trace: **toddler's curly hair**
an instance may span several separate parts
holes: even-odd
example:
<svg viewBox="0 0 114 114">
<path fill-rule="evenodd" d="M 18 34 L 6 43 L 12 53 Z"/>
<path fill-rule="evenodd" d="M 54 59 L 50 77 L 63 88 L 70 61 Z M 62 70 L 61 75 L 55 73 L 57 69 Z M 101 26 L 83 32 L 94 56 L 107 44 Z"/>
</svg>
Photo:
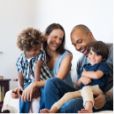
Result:
<svg viewBox="0 0 114 114">
<path fill-rule="evenodd" d="M 43 42 L 45 38 L 39 30 L 32 28 L 28 28 L 24 30 L 18 35 L 17 41 L 17 45 L 20 50 L 24 51 L 28 51 L 32 48 L 38 45 L 41 45 Z"/>
</svg>

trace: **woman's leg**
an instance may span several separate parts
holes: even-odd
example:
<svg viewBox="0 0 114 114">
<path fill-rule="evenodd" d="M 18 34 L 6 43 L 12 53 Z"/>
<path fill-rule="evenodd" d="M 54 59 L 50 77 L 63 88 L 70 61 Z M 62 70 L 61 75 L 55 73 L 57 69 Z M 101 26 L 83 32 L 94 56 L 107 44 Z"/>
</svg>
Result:
<svg viewBox="0 0 114 114">
<path fill-rule="evenodd" d="M 57 101 L 57 102 L 53 104 L 50 110 L 50 111 L 54 113 L 54 112 L 58 112 L 58 111 L 64 103 L 65 103 L 72 99 L 81 97 L 81 93 L 80 90 L 78 91 L 68 92 L 64 94 L 64 96 Z"/>
<path fill-rule="evenodd" d="M 62 106 L 59 111 L 61 113 L 76 113 L 83 108 L 83 102 L 82 98 L 75 98 L 77 99 L 73 99 L 69 101 Z"/>
<path fill-rule="evenodd" d="M 71 87 L 63 81 L 57 78 L 55 78 L 47 80 L 44 90 L 45 105 L 45 109 L 46 108 L 50 109 L 53 104 L 61 98 L 64 94 L 68 92 L 74 91 L 76 90 L 72 87 Z"/>
</svg>

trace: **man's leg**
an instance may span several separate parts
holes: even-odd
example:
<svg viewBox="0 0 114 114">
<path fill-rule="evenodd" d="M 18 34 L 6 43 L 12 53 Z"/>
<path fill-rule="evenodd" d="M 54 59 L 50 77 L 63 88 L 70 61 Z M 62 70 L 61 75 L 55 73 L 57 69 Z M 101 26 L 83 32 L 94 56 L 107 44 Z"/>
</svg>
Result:
<svg viewBox="0 0 114 114">
<path fill-rule="evenodd" d="M 71 87 L 63 81 L 57 78 L 55 78 L 47 80 L 44 90 L 45 105 L 45 109 L 46 108 L 50 109 L 53 104 L 57 101 L 67 92 L 75 91 L 76 90 L 72 87 Z"/>
</svg>

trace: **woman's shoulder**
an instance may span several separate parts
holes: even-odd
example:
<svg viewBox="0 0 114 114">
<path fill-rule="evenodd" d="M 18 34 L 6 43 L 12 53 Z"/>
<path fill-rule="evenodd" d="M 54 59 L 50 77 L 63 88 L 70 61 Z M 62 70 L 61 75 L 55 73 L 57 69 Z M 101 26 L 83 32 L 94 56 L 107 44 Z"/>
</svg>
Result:
<svg viewBox="0 0 114 114">
<path fill-rule="evenodd" d="M 62 54 L 62 56 L 73 56 L 71 52 L 69 50 L 65 50 Z"/>
<path fill-rule="evenodd" d="M 67 50 L 66 50 L 59 56 L 59 60 L 63 61 L 64 60 L 72 60 L 73 56 L 71 52 Z"/>
</svg>

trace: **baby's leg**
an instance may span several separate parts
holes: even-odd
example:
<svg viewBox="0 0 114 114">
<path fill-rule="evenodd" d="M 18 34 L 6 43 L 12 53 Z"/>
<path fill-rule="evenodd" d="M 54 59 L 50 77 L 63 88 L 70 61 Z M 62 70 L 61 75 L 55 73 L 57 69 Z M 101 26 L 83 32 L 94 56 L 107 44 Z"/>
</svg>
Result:
<svg viewBox="0 0 114 114">
<path fill-rule="evenodd" d="M 102 90 L 98 87 L 100 86 L 96 85 L 94 86 L 87 86 L 83 87 L 81 91 L 81 95 L 83 99 L 84 103 L 83 104 L 85 108 L 85 110 L 88 110 L 88 112 L 92 112 L 92 111 L 94 104 L 94 95 L 96 95 L 102 93 Z"/>
<path fill-rule="evenodd" d="M 84 86 L 81 90 L 81 95 L 83 99 L 83 101 L 84 109 L 81 109 L 80 113 L 86 111 L 88 111 L 88 113 L 91 113 L 93 109 L 94 101 L 93 93 L 92 88 L 92 86 Z"/>
<path fill-rule="evenodd" d="M 93 87 L 92 85 L 92 90 L 94 95 L 97 95 L 103 93 L 103 92 L 98 85 L 94 85 Z"/>
<path fill-rule="evenodd" d="M 60 100 L 53 104 L 50 110 L 50 112 L 52 112 L 53 113 L 58 111 L 62 105 L 71 99 L 76 98 L 81 96 L 80 89 L 79 91 L 71 92 L 66 93 Z"/>
</svg>

